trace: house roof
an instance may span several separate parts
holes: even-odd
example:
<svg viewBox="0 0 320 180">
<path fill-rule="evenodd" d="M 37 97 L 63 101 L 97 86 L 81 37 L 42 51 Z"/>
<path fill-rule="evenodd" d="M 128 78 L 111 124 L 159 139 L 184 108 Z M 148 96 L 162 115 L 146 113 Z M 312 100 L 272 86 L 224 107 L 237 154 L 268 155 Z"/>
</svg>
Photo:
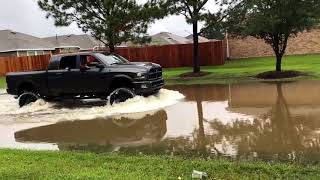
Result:
<svg viewBox="0 0 320 180">
<path fill-rule="evenodd" d="M 22 33 L 16 32 L 9 30 L 0 30 L 0 52 L 6 52 L 28 50 L 54 50 L 54 49 L 53 45 L 44 40 L 40 38 L 29 35 Z"/>
<path fill-rule="evenodd" d="M 104 46 L 102 43 L 91 36 L 86 34 L 80 35 L 68 35 L 48 37 L 44 38 L 40 38 L 26 34 L 9 30 L 0 30 L 0 52 L 22 51 L 33 50 L 54 50 L 57 48 L 79 48 L 82 50 L 90 50 L 95 47 L 99 47 Z"/>
<path fill-rule="evenodd" d="M 42 39 L 44 40 L 51 43 L 52 44 L 56 47 L 78 47 L 82 50 L 89 50 L 94 48 L 95 47 L 100 47 L 104 46 L 102 43 L 91 36 L 86 34 L 81 35 L 77 35 L 71 34 L 72 35 L 55 36 L 44 38 Z"/>
<path fill-rule="evenodd" d="M 0 52 L 20 51 L 33 50 L 54 50 L 57 48 L 79 48 L 82 50 L 91 50 L 97 47 L 104 47 L 104 44 L 97 40 L 91 36 L 86 34 L 80 35 L 73 35 L 75 34 L 68 35 L 56 36 L 41 38 L 36 37 L 22 33 L 16 32 L 9 30 L 0 30 Z M 162 32 L 152 36 L 151 37 L 152 40 L 151 45 L 159 45 L 182 44 L 187 44 L 192 43 L 192 35 L 185 37 L 180 36 L 173 34 L 169 32 Z M 199 38 L 199 42 L 207 42 L 211 40 L 205 38 L 200 36 Z M 123 43 L 119 46 L 129 46 L 130 43 Z"/>
<path fill-rule="evenodd" d="M 189 40 L 181 36 L 176 35 L 169 32 L 163 32 L 156 34 L 152 36 L 151 35 L 152 40 L 151 44 L 161 45 L 174 44 L 186 44 L 190 43 Z"/>
<path fill-rule="evenodd" d="M 203 43 L 211 41 L 210 40 L 202 36 L 197 37 L 199 38 L 199 43 Z M 193 43 L 193 34 L 190 35 L 185 37 L 185 38 L 189 40 L 190 43 Z"/>
<path fill-rule="evenodd" d="M 179 36 L 171 33 L 169 32 L 162 32 L 155 35 L 151 36 L 152 40 L 151 44 L 154 45 L 160 45 L 177 44 L 188 44 L 193 43 L 193 36 L 192 34 L 186 37 Z M 212 41 L 204 37 L 200 36 L 199 37 L 199 43 L 211 42 L 209 41 Z"/>
</svg>

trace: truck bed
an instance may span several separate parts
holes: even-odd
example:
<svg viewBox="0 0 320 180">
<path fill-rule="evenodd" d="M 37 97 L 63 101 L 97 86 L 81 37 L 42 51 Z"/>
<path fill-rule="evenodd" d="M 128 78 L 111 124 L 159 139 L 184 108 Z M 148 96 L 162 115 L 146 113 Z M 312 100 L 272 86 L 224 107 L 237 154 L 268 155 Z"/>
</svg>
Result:
<svg viewBox="0 0 320 180">
<path fill-rule="evenodd" d="M 43 71 L 39 70 L 40 71 L 31 71 L 19 72 L 9 73 L 6 75 L 6 79 L 8 88 L 8 93 L 18 95 L 19 91 L 18 93 L 19 89 L 16 87 L 19 87 L 24 83 L 28 82 L 33 84 L 37 91 L 41 92 L 45 88 L 40 88 L 43 87 L 47 87 L 47 71 Z"/>
</svg>

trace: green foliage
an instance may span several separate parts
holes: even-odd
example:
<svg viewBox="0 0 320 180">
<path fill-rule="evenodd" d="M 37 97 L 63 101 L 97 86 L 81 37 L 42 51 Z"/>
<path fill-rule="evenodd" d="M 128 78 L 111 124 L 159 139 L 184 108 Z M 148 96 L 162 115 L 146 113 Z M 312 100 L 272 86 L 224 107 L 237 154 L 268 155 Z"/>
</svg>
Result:
<svg viewBox="0 0 320 180">
<path fill-rule="evenodd" d="M 3 166 L 0 166 L 0 179 L 177 179 L 181 176 L 181 179 L 190 179 L 193 170 L 197 170 L 207 172 L 210 179 L 320 179 L 320 170 L 318 165 L 307 165 L 273 162 L 273 163 L 254 161 L 235 161 L 224 159 L 214 159 L 210 160 L 198 159 L 184 159 L 180 157 L 156 156 L 137 155 L 135 156 L 120 154 L 98 154 L 70 152 L 56 152 L 34 151 L 10 150 L 0 150 L 0 162 Z"/>
<path fill-rule="evenodd" d="M 187 23 L 192 24 L 199 21 L 204 20 L 204 18 L 207 12 L 206 11 L 204 7 L 205 5 L 209 0 L 167 0 L 166 2 L 169 7 L 170 13 L 173 14 L 181 14 L 185 16 Z"/>
<path fill-rule="evenodd" d="M 157 18 L 164 17 L 167 13 L 161 9 L 167 9 L 161 4 L 157 4 L 155 1 L 151 0 L 141 6 L 134 0 L 78 0 L 38 0 L 39 7 L 47 12 L 47 18 L 51 17 L 54 18 L 56 26 L 67 26 L 74 22 L 85 32 L 89 32 L 97 39 L 101 41 L 113 51 L 115 46 L 123 42 L 130 41 L 138 43 L 151 41 L 147 35 L 148 24 L 152 22 Z"/>
<path fill-rule="evenodd" d="M 222 13 L 221 11 L 217 13 L 209 13 L 204 16 L 204 20 L 205 22 L 204 26 L 201 30 L 199 34 L 209 39 L 216 39 L 223 40 L 225 37 L 225 32 L 226 30 L 224 26 L 224 22 L 225 17 Z"/>
<path fill-rule="evenodd" d="M 317 0 L 276 0 L 278 1 L 270 0 L 232 0 L 232 2 L 229 11 L 229 30 L 233 32 L 235 35 L 246 36 L 250 35 L 259 38 L 264 39 L 267 43 L 272 44 L 273 40 L 276 36 L 294 36 L 298 33 L 311 28 L 319 22 L 320 2 Z"/>
<path fill-rule="evenodd" d="M 226 3 L 229 3 L 228 16 L 227 20 L 228 24 L 228 29 L 233 35 L 242 36 L 251 36 L 262 39 L 272 47 L 277 58 L 277 71 L 281 71 L 281 60 L 286 51 L 288 39 L 297 35 L 298 33 L 311 28 L 319 22 L 320 14 L 320 0 L 245 0 L 230 0 Z"/>
</svg>

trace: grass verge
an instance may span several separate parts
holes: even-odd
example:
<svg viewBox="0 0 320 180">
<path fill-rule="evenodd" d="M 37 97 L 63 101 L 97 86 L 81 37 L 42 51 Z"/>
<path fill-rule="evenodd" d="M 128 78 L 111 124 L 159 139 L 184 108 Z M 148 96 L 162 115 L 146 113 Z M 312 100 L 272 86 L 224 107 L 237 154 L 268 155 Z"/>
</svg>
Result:
<svg viewBox="0 0 320 180">
<path fill-rule="evenodd" d="M 20 150 L 14 150 L 2 149 L 0 152 L 0 179 L 178 179 L 179 176 L 183 179 L 191 179 L 191 174 L 194 169 L 207 172 L 210 176 L 209 179 L 320 179 L 320 170 L 319 166 L 313 165 L 305 165 L 278 163 L 254 162 L 222 160 L 205 160 L 197 159 L 187 160 L 179 157 L 157 156 L 148 156 L 140 155 L 136 156 L 109 154 L 98 154 L 86 153 L 64 152 L 30 151 Z"/>
<path fill-rule="evenodd" d="M 258 79 L 254 78 L 257 74 L 264 72 L 271 71 L 275 70 L 275 57 L 262 57 L 260 58 L 253 58 L 241 59 L 226 61 L 226 64 L 222 66 L 206 66 L 201 68 L 201 70 L 206 72 L 210 72 L 210 74 L 206 76 L 194 78 L 180 78 L 179 75 L 192 71 L 192 68 L 170 68 L 164 69 L 164 76 L 167 84 L 223 84 L 241 82 L 250 82 L 263 81 Z M 282 66 L 284 70 L 290 70 L 299 71 L 307 74 L 307 76 L 300 77 L 296 78 L 292 78 L 292 80 L 303 79 L 320 79 L 320 54 L 316 55 L 310 55 L 288 56 L 284 56 Z M 280 80 L 274 80 L 277 81 L 282 81 Z"/>
<path fill-rule="evenodd" d="M 6 82 L 5 77 L 0 77 L 0 89 L 6 88 Z"/>
</svg>

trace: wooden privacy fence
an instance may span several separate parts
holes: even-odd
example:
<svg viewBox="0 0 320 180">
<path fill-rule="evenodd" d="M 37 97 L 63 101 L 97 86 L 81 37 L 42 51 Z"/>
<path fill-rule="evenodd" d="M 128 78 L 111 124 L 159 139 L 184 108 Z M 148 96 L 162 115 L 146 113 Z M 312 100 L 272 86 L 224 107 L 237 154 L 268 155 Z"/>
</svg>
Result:
<svg viewBox="0 0 320 180">
<path fill-rule="evenodd" d="M 193 65 L 193 44 L 179 44 L 177 45 L 151 46 L 144 47 L 140 47 L 132 48 L 133 47 L 125 48 L 117 48 L 115 52 L 131 61 L 151 61 L 159 64 L 163 67 L 187 67 Z M 200 43 L 199 46 L 200 61 L 200 65 L 204 66 L 211 65 L 223 65 L 226 57 L 225 54 L 224 45 L 223 41 L 213 41 L 215 42 Z"/>
<path fill-rule="evenodd" d="M 131 61 L 149 61 L 160 64 L 164 67 L 185 67 L 193 65 L 193 44 L 180 44 L 178 45 L 152 46 L 132 48 L 133 47 L 125 48 L 117 48 L 115 52 Z M 0 57 L 0 75 L 2 76 L 9 72 L 25 71 L 36 70 L 43 70 L 47 68 L 51 55 L 41 55 L 39 56 L 13 57 Z M 225 56 L 224 43 L 221 41 L 215 41 L 217 42 L 199 43 L 200 64 L 203 66 L 210 65 L 224 65 Z"/>
<path fill-rule="evenodd" d="M 33 56 L 15 57 L 0 57 L 0 75 L 2 76 L 9 72 L 25 71 L 36 70 L 43 70 L 47 68 L 49 60 L 51 56 L 52 55 L 41 55 L 37 56 Z"/>
</svg>

